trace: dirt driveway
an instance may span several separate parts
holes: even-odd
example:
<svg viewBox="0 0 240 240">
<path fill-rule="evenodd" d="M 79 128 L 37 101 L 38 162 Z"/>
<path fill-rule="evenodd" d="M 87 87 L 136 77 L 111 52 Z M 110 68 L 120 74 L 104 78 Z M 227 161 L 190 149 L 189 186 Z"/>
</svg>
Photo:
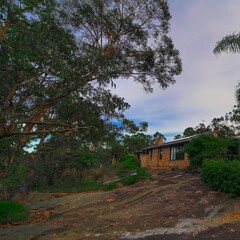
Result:
<svg viewBox="0 0 240 240">
<path fill-rule="evenodd" d="M 157 171 L 153 173 L 153 180 L 143 180 L 131 186 L 118 189 L 113 191 L 75 194 L 62 196 L 49 194 L 36 197 L 33 193 L 26 197 L 32 216 L 31 221 L 14 226 L 6 226 L 0 230 L 0 239 L 5 240 L 25 240 L 29 239 L 33 240 L 42 239 L 70 240 L 81 239 L 87 240 L 130 239 L 140 239 L 155 240 L 160 239 L 169 240 L 212 239 L 223 240 L 228 240 L 240 239 L 240 199 L 232 199 L 226 194 L 211 191 L 201 183 L 199 175 L 179 171 L 160 174 Z"/>
</svg>

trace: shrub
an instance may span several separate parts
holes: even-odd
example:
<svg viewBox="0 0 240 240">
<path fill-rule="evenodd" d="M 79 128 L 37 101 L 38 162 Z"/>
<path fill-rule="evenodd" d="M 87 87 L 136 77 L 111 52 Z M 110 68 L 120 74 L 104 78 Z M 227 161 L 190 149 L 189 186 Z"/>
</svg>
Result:
<svg viewBox="0 0 240 240">
<path fill-rule="evenodd" d="M 207 159 L 222 158 L 227 158 L 227 156 L 229 149 L 230 148 L 234 149 L 237 145 L 236 141 L 228 139 L 220 138 L 215 137 L 211 135 L 201 135 L 191 140 L 191 142 L 185 145 L 184 150 L 186 153 L 187 151 L 190 161 L 190 166 L 193 168 L 201 168 L 203 159 Z"/>
<path fill-rule="evenodd" d="M 140 167 L 140 162 L 135 156 L 131 155 L 127 155 L 124 157 L 124 161 L 120 163 L 121 167 L 123 167 L 125 169 L 134 170 L 139 167 Z"/>
<path fill-rule="evenodd" d="M 23 204 L 17 203 L 10 201 L 0 201 L 0 222 L 1 224 L 5 224 L 23 220 L 27 219 L 28 215 L 29 215 L 27 209 Z"/>
<path fill-rule="evenodd" d="M 7 186 L 11 188 L 12 187 L 20 186 L 21 184 L 25 182 L 25 181 L 28 176 L 28 171 L 27 167 L 23 164 L 18 164 L 20 165 L 12 165 L 11 170 L 10 168 L 8 176 L 3 179 L 2 182 Z"/>
<path fill-rule="evenodd" d="M 138 167 L 136 170 L 137 175 L 140 177 L 150 177 L 149 171 L 148 173 L 146 170 L 146 169 Z"/>
<path fill-rule="evenodd" d="M 203 161 L 202 168 L 201 177 L 202 179 L 211 189 L 229 193 L 234 197 L 240 194 L 240 174 L 239 176 L 240 168 L 240 161 L 235 160 L 233 161 L 227 161 L 223 159 L 206 159 Z"/>
<path fill-rule="evenodd" d="M 127 186 L 130 185 L 134 184 L 135 183 L 139 180 L 140 176 L 136 175 L 131 175 L 133 176 L 129 176 L 123 179 L 123 184 Z"/>
<path fill-rule="evenodd" d="M 111 190 L 117 188 L 117 183 L 113 182 L 114 183 L 111 183 L 103 185 L 103 189 L 106 190 Z"/>
<path fill-rule="evenodd" d="M 135 183 L 142 177 L 148 177 L 151 175 L 146 171 L 147 170 L 140 167 L 140 163 L 138 159 L 135 156 L 131 155 L 126 155 L 123 162 L 120 163 L 120 165 L 122 169 L 119 173 L 118 175 L 121 179 L 122 177 L 122 183 L 125 185 L 131 185 Z"/>
</svg>

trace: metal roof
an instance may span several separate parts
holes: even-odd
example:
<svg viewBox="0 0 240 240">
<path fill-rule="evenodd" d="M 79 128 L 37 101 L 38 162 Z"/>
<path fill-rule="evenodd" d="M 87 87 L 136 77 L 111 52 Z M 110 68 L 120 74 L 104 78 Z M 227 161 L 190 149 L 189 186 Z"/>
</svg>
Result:
<svg viewBox="0 0 240 240">
<path fill-rule="evenodd" d="M 163 144 L 153 145 L 145 148 L 140 151 L 137 151 L 137 153 L 141 153 L 143 150 L 147 150 L 152 149 L 163 147 L 171 146 L 184 143 L 190 142 L 191 140 L 192 139 L 202 134 L 197 134 L 195 135 L 194 135 L 187 137 L 179 139 L 174 140 L 169 142 L 161 143 Z"/>
</svg>

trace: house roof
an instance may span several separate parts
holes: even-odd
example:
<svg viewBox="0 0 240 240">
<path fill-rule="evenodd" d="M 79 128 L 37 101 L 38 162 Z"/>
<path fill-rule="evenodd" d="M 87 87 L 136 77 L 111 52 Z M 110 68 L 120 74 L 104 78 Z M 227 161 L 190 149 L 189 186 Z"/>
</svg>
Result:
<svg viewBox="0 0 240 240">
<path fill-rule="evenodd" d="M 165 147 L 172 146 L 185 143 L 189 142 L 194 138 L 198 137 L 199 135 L 203 135 L 201 134 L 197 134 L 187 137 L 182 138 L 167 142 L 165 142 L 161 144 L 156 145 L 156 144 L 145 148 L 139 151 L 136 152 L 139 153 L 140 153 L 144 151 L 144 150 L 157 149 L 155 148 Z M 204 133 L 207 134 L 212 134 L 210 133 Z"/>
</svg>

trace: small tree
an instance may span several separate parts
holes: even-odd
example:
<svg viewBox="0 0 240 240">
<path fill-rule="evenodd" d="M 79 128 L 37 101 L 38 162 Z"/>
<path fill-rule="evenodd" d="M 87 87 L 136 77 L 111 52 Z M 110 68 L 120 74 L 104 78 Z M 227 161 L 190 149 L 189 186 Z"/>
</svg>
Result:
<svg viewBox="0 0 240 240">
<path fill-rule="evenodd" d="M 189 127 L 185 129 L 183 133 L 183 137 L 188 137 L 196 134 L 195 130 L 191 127 Z"/>
<path fill-rule="evenodd" d="M 182 138 L 181 134 L 177 134 L 174 138 L 174 140 L 181 139 Z"/>
</svg>

